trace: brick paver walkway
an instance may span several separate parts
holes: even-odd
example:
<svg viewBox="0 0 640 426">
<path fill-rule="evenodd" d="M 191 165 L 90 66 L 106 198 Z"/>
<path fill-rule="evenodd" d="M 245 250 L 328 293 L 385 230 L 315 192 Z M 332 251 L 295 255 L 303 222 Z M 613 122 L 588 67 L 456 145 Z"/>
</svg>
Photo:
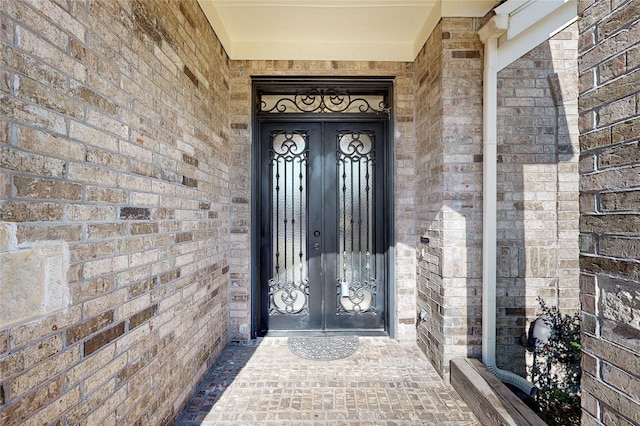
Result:
<svg viewBox="0 0 640 426">
<path fill-rule="evenodd" d="M 268 338 L 257 340 L 253 345 L 230 345 L 223 352 L 218 362 L 209 372 L 176 424 L 182 426 L 207 425 L 478 425 L 477 420 L 452 387 L 444 383 L 427 359 L 415 345 L 401 344 L 387 338 L 377 337 L 361 337 L 358 352 L 344 359 L 333 361 L 311 361 L 300 358 L 289 350 L 286 338 Z"/>
</svg>

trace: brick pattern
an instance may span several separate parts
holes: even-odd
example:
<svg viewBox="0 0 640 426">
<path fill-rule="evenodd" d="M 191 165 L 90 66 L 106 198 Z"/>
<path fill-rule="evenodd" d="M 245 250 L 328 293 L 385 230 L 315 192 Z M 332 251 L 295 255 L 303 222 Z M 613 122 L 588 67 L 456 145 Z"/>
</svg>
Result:
<svg viewBox="0 0 640 426">
<path fill-rule="evenodd" d="M 395 230 L 396 234 L 395 249 L 396 321 L 397 339 L 415 341 L 415 245 L 414 178 L 415 174 L 413 113 L 414 109 L 414 91 L 413 64 L 398 62 L 307 61 L 267 60 L 231 61 L 231 103 L 230 107 L 231 119 L 230 185 L 231 189 L 231 240 L 230 275 L 230 334 L 232 340 L 245 341 L 250 338 L 250 324 L 251 270 L 250 266 L 251 174 L 246 172 L 251 169 L 251 76 L 340 76 L 395 77 L 394 89 L 395 97 L 393 108 L 395 138 L 394 142 L 395 156 Z"/>
<path fill-rule="evenodd" d="M 418 310 L 417 339 L 418 345 L 427 356 L 438 372 L 442 370 L 443 346 L 443 316 L 440 308 L 442 304 L 442 273 L 441 262 L 443 248 L 442 244 L 443 224 L 440 211 L 441 195 L 443 190 L 442 165 L 442 107 L 442 20 L 436 27 L 415 60 L 416 98 L 416 140 L 417 145 L 416 158 L 416 212 L 418 233 L 428 237 L 430 241 L 428 245 L 416 243 L 418 248 L 417 277 L 417 306 Z"/>
<path fill-rule="evenodd" d="M 11 247 L 47 246 L 50 241 L 66 242 L 69 252 L 68 288 L 71 302 L 66 309 L 0 330 L 0 423 L 7 425 L 28 424 L 170 424 L 227 341 L 229 222 L 229 72 L 228 59 L 196 1 L 12 1 L 4 2 L 0 14 L 0 152 L 0 221 L 10 222 L 11 235 L 0 244 L 6 256 L 12 256 Z"/>
<path fill-rule="evenodd" d="M 395 77 L 395 243 L 396 327 L 399 340 L 416 341 L 442 376 L 448 375 L 449 358 L 480 354 L 482 141 L 482 47 L 476 33 L 482 20 L 443 18 L 414 63 L 319 61 L 230 61 L 195 1 L 156 2 L 149 0 L 96 2 L 12 1 L 5 3 L 0 14 L 1 59 L 0 82 L 0 220 L 11 224 L 10 244 L 0 238 L 3 255 L 11 255 L 13 241 L 21 248 L 63 241 L 69 247 L 69 308 L 30 322 L 0 329 L 0 415 L 3 423 L 170 423 L 227 340 L 248 340 L 250 328 L 251 136 L 250 75 Z M 638 209 L 637 96 L 632 90 L 638 55 L 637 7 L 633 1 L 623 1 L 612 11 L 610 2 L 581 2 L 581 140 L 582 270 L 581 283 L 585 325 L 585 413 L 604 422 L 622 416 L 638 422 L 628 411 L 637 388 L 630 374 L 638 356 L 632 344 L 640 326 L 613 308 L 638 292 L 637 249 Z M 512 87 L 514 101 L 533 100 L 533 115 L 540 118 L 531 133 L 541 137 L 525 146 L 542 152 L 519 152 L 520 144 L 505 140 L 502 153 L 514 167 L 534 166 L 515 176 L 503 167 L 503 262 L 500 266 L 504 295 L 499 302 L 507 344 L 522 330 L 522 315 L 533 315 L 531 293 L 521 294 L 524 281 L 540 294 L 556 272 L 555 291 L 564 309 L 575 307 L 575 246 L 575 143 L 570 129 L 574 95 L 567 91 L 569 56 L 537 56 L 542 47 L 525 59 L 544 75 L 511 78 L 521 85 Z M 544 228 L 523 251 L 513 249 L 515 238 L 505 233 L 520 214 L 520 222 Z M 575 39 L 564 34 L 551 41 L 551 52 L 567 51 Z M 553 223 L 555 248 L 540 242 L 548 223 Z M 546 128 L 553 126 L 558 145 L 552 156 Z M 550 177 L 556 186 L 549 193 L 533 186 Z M 429 245 L 419 244 L 416 234 L 431 237 Z M 503 105 L 505 112 L 530 105 Z M 422 308 L 427 312 L 425 320 L 415 324 Z M 518 125 L 505 122 L 505 134 Z M 615 352 L 602 349 L 613 341 Z"/>
<path fill-rule="evenodd" d="M 298 357 L 289 350 L 286 338 L 267 337 L 249 345 L 229 345 L 211 370 L 178 420 L 176 426 L 257 424 L 266 425 L 347 425 L 354 426 L 377 425 L 431 425 L 464 426 L 479 425 L 478 421 L 453 388 L 442 380 L 433 367 L 416 346 L 403 344 L 384 338 L 360 337 L 360 345 L 356 353 L 346 358 L 327 362 L 315 362 Z"/>
<path fill-rule="evenodd" d="M 580 141 L 580 210 L 580 293 L 583 316 L 583 423 L 588 424 L 640 424 L 640 380 L 638 376 L 640 357 L 640 309 L 638 305 L 640 298 L 640 205 L 639 201 L 640 187 L 640 99 L 637 88 L 640 72 L 640 5 L 636 0 L 596 2 L 581 0 L 579 4 L 579 72 L 580 86 L 579 109 Z"/>
<path fill-rule="evenodd" d="M 577 232 L 578 221 L 577 184 L 577 125 L 576 32 L 575 28 L 560 33 L 500 73 L 499 148 L 498 277 L 498 363 L 524 374 L 525 356 L 518 339 L 525 330 L 527 318 L 535 317 L 538 295 L 553 296 L 563 309 L 576 311 L 578 301 Z M 482 46 L 475 34 L 482 20 L 445 18 L 440 22 L 416 59 L 415 66 L 416 90 L 417 184 L 416 201 L 418 233 L 430 239 L 428 244 L 418 244 L 418 310 L 425 312 L 417 327 L 418 343 L 441 374 L 446 375 L 450 358 L 461 356 L 481 357 L 482 222 Z"/>
<path fill-rule="evenodd" d="M 481 355 L 481 303 L 482 189 L 482 101 L 483 46 L 477 33 L 484 20 L 477 18 L 443 18 L 443 95 L 443 177 L 444 181 L 442 219 L 444 224 L 442 268 L 443 272 L 444 342 L 443 373 L 448 376 L 450 360 L 454 358 Z"/>
<path fill-rule="evenodd" d="M 476 33 L 482 20 L 473 18 L 443 18 L 415 60 L 417 101 L 416 122 L 418 180 L 416 197 L 418 233 L 431 239 L 427 245 L 416 242 L 418 249 L 418 309 L 427 313 L 418 325 L 418 343 L 442 376 L 448 375 L 450 360 L 455 357 L 480 355 L 481 303 L 482 172 L 482 91 L 483 47 Z"/>
<path fill-rule="evenodd" d="M 572 24 L 498 73 L 498 209 L 497 250 L 498 256 L 497 275 L 497 362 L 502 367 L 520 374 L 525 374 L 525 357 L 528 353 L 520 344 L 520 336 L 528 331 L 528 326 L 538 313 L 538 297 L 543 298 L 549 306 L 558 306 L 562 312 L 573 314 L 579 310 L 578 225 L 578 160 L 579 154 L 577 116 L 577 24 Z"/>
</svg>

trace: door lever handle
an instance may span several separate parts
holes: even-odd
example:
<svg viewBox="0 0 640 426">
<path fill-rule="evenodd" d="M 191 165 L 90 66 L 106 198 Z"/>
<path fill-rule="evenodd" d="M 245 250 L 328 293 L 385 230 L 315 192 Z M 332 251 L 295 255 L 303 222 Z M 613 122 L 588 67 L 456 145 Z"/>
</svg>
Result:
<svg viewBox="0 0 640 426">
<path fill-rule="evenodd" d="M 318 243 L 314 243 L 313 245 L 313 249 L 318 250 L 320 249 L 320 244 Z"/>
</svg>

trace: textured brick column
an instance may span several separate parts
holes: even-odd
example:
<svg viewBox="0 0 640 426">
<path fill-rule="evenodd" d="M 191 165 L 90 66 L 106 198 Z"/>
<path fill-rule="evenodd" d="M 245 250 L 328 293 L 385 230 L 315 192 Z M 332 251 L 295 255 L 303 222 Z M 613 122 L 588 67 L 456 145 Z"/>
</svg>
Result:
<svg viewBox="0 0 640 426">
<path fill-rule="evenodd" d="M 579 99 L 581 160 L 580 165 L 581 208 L 580 235 L 581 298 L 583 315 L 583 424 L 640 424 L 640 232 L 640 94 L 640 3 L 636 1 L 583 1 L 579 2 L 580 95 Z"/>
<path fill-rule="evenodd" d="M 419 344 L 442 376 L 448 375 L 450 359 L 474 354 L 479 356 L 481 315 L 482 159 L 482 45 L 477 34 L 481 19 L 469 18 L 443 18 L 430 36 L 415 61 L 417 100 L 416 104 L 417 174 L 416 208 L 418 233 L 430 238 L 429 244 L 418 244 L 418 309 L 422 312 L 417 328 Z"/>
</svg>

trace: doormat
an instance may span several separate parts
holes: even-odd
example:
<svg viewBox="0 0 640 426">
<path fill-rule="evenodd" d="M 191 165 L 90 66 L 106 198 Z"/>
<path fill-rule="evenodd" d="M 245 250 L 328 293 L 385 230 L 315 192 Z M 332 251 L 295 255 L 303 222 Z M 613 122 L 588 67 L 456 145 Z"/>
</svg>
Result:
<svg viewBox="0 0 640 426">
<path fill-rule="evenodd" d="M 358 336 L 323 336 L 321 337 L 292 337 L 288 338 L 288 346 L 293 353 L 305 359 L 321 361 L 335 360 L 345 358 L 355 353 L 359 346 L 359 341 Z"/>
</svg>

